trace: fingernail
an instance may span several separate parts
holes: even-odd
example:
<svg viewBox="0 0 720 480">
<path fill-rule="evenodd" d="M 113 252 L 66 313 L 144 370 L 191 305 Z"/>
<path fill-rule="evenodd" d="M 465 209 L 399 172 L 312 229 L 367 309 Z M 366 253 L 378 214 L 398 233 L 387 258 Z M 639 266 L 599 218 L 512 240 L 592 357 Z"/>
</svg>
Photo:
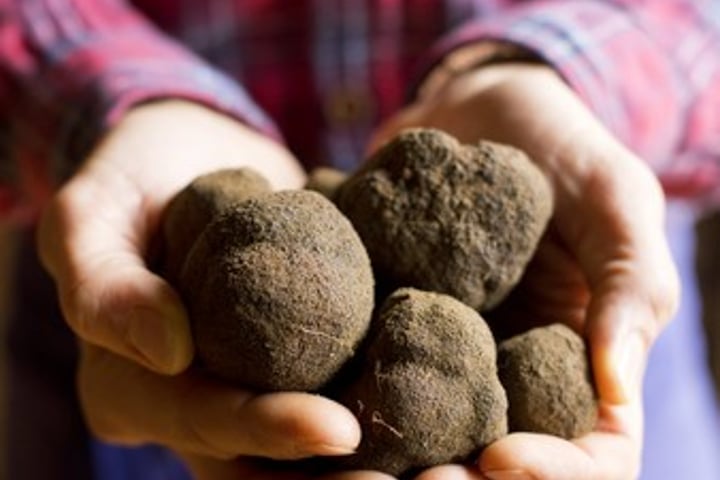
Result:
<svg viewBox="0 0 720 480">
<path fill-rule="evenodd" d="M 488 471 L 482 472 L 483 476 L 489 480 L 534 480 L 533 476 L 522 470 L 500 470 L 496 471 Z"/>
<path fill-rule="evenodd" d="M 324 456 L 342 456 L 351 455 L 357 453 L 355 446 L 322 444 L 319 444 L 312 447 L 311 449 L 313 454 Z"/>
<path fill-rule="evenodd" d="M 311 446 L 312 451 L 317 455 L 336 456 L 343 456 L 357 453 L 357 449 L 360 443 L 361 434 L 354 417 L 343 422 L 338 417 L 321 442 L 313 443 Z"/>
<path fill-rule="evenodd" d="M 292 452 L 291 458 L 305 458 L 319 456 L 326 456 L 330 457 L 351 455 L 357 453 L 355 446 L 340 444 L 322 443 L 292 442 L 287 450 Z"/>
<path fill-rule="evenodd" d="M 163 373 L 177 373 L 187 366 L 189 354 L 183 338 L 184 331 L 179 331 L 188 328 L 181 325 L 175 328 L 176 321 L 172 321 L 174 312 L 159 312 L 149 307 L 135 307 L 132 311 L 132 317 L 129 329 L 129 338 L 133 346 L 153 369 Z"/>
<path fill-rule="evenodd" d="M 356 453 L 361 442 L 362 436 L 361 428 L 355 415 L 344 407 L 338 405 L 332 404 L 334 412 L 325 418 L 332 420 L 332 424 L 325 427 L 325 435 L 319 443 L 323 446 L 326 455 L 348 455 Z M 330 413 L 329 409 L 326 409 L 326 414 Z"/>
<path fill-rule="evenodd" d="M 625 339 L 620 340 L 619 346 L 617 347 L 614 360 L 615 372 L 616 377 L 620 383 L 626 401 L 638 394 L 644 368 L 645 344 L 639 333 L 630 332 Z"/>
</svg>

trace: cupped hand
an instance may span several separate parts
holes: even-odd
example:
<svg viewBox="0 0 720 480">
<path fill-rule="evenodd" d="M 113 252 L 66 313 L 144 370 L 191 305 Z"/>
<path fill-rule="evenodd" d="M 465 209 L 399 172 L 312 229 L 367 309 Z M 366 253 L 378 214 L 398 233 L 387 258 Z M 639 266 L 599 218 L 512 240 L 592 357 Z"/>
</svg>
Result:
<svg viewBox="0 0 720 480">
<path fill-rule="evenodd" d="M 293 392 L 258 394 L 231 387 L 190 372 L 175 376 L 161 375 L 102 348 L 84 343 L 78 379 L 81 402 L 89 426 L 97 437 L 115 444 L 137 446 L 149 443 L 163 445 L 177 452 L 189 468 L 195 480 L 308 480 L 315 477 L 298 469 L 278 468 L 255 459 L 295 460 L 317 455 L 332 456 L 350 454 L 360 441 L 360 430 L 352 413 L 339 404 L 318 395 Z M 324 480 L 393 480 L 388 476 L 375 472 L 344 472 L 340 474 L 324 476 Z"/>
<path fill-rule="evenodd" d="M 174 195 L 198 175 L 222 168 L 251 166 L 263 174 L 278 188 L 300 186 L 305 178 L 296 160 L 280 145 L 227 117 L 200 106 L 180 101 L 162 101 L 137 107 L 129 112 L 120 123 L 109 132 L 75 174 L 56 195 L 44 213 L 39 226 L 38 245 L 41 259 L 55 281 L 65 319 L 80 339 L 105 348 L 160 373 L 176 373 L 186 369 L 192 357 L 192 345 L 185 311 L 174 291 L 162 278 L 152 273 L 147 266 L 149 251 L 164 209 Z"/>
<path fill-rule="evenodd" d="M 293 459 L 317 454 L 336 455 L 352 452 L 360 440 L 359 426 L 350 412 L 339 404 L 312 394 L 284 393 L 260 395 L 201 379 L 186 371 L 194 355 L 186 311 L 172 287 L 147 267 L 151 247 L 163 210 L 173 196 L 196 176 L 221 168 L 249 166 L 260 172 L 277 188 L 301 187 L 305 177 L 295 158 L 279 144 L 225 116 L 195 104 L 170 100 L 151 103 L 134 108 L 108 133 L 46 209 L 38 231 L 38 249 L 44 264 L 54 279 L 66 321 L 80 339 L 82 352 L 78 380 L 83 411 L 91 430 L 101 438 L 118 444 L 135 445 L 154 442 L 181 452 L 199 479 L 280 478 L 252 467 L 242 456 L 260 456 L 279 459 Z M 356 478 L 375 478 L 370 474 Z"/>
<path fill-rule="evenodd" d="M 469 143 L 482 138 L 509 144 L 524 149 L 550 180 L 555 200 L 553 218 L 521 283 L 499 309 L 490 315 L 498 325 L 522 322 L 525 326 L 562 321 L 586 336 L 590 348 L 593 371 L 600 398 L 600 417 L 595 431 L 572 442 L 540 434 L 514 433 L 489 446 L 479 459 L 479 469 L 445 465 L 422 473 L 421 480 L 461 479 L 612 480 L 637 477 L 642 439 L 641 381 L 649 348 L 676 309 L 680 288 L 664 234 L 664 198 L 658 183 L 646 165 L 612 136 L 550 67 L 521 63 L 490 66 L 461 74 L 429 97 L 421 98 L 391 119 L 377 132 L 371 150 L 379 146 L 403 128 L 417 126 L 440 128 Z"/>
</svg>

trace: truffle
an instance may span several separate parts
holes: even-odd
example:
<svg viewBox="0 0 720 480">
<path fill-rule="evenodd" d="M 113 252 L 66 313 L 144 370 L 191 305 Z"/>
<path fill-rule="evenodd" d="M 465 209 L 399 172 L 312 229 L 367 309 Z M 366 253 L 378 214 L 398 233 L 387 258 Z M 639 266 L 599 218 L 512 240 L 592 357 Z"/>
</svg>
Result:
<svg viewBox="0 0 720 480">
<path fill-rule="evenodd" d="M 463 145 L 447 134 L 434 129 L 414 129 L 404 131 L 373 155 L 366 164 L 340 187 L 335 199 L 339 207 L 353 223 L 368 250 L 377 279 L 387 283 L 387 290 L 406 286 L 449 294 L 476 309 L 488 309 L 499 303 L 518 281 L 538 242 L 552 211 L 551 191 L 544 176 L 521 151 L 508 146 L 482 141 L 475 145 Z"/>
<path fill-rule="evenodd" d="M 568 327 L 560 323 L 536 328 L 500 343 L 498 351 L 498 373 L 507 393 L 509 408 L 508 414 L 510 431 L 523 431 L 549 434 L 568 439 L 577 438 L 593 430 L 597 420 L 598 407 L 584 340 Z"/>
<path fill-rule="evenodd" d="M 225 169 L 199 176 L 175 196 L 165 211 L 162 229 L 164 253 L 163 251 L 162 274 L 172 282 L 176 283 L 187 255 L 199 235 L 212 218 L 233 204 L 259 194 L 268 192 L 272 189 L 266 179 L 250 168 L 240 168 L 236 169 Z"/>
<path fill-rule="evenodd" d="M 490 330 L 477 312 L 449 296 L 410 289 L 400 289 L 386 300 L 374 321 L 367 342 L 362 372 L 338 397 L 359 419 L 363 434 L 357 453 L 341 460 L 344 467 L 379 470 L 397 476 L 411 473 L 422 468 L 443 463 L 464 461 L 488 444 L 506 434 L 506 397 L 496 373 L 496 347 Z"/>
<path fill-rule="evenodd" d="M 329 200 L 312 191 L 284 191 L 255 197 L 234 206 L 218 216 L 207 226 L 189 253 L 181 277 L 181 291 L 188 307 L 199 361 L 208 372 L 218 377 L 255 389 L 268 391 L 289 390 L 315 391 L 328 382 L 353 354 L 369 327 L 373 306 L 374 284 L 368 256 L 359 238 L 348 221 Z"/>
</svg>

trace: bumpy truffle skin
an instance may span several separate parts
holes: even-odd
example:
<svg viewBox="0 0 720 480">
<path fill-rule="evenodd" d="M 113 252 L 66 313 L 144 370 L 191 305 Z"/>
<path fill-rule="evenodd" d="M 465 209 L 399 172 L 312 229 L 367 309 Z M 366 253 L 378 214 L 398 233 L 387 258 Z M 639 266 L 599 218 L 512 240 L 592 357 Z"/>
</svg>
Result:
<svg viewBox="0 0 720 480">
<path fill-rule="evenodd" d="M 564 324 L 554 324 L 550 326 L 536 328 L 502 342 L 498 350 L 498 372 L 502 383 L 506 390 L 509 403 L 508 417 L 510 430 L 550 434 L 568 439 L 577 438 L 593 430 L 597 420 L 598 407 L 585 345 L 582 338 Z"/>
<path fill-rule="evenodd" d="M 348 174 L 339 170 L 327 167 L 318 167 L 310 172 L 305 188 L 320 193 L 329 199 L 333 199 L 338 189 L 348 178 Z"/>
<path fill-rule="evenodd" d="M 496 372 L 496 347 L 490 330 L 477 312 L 449 296 L 410 289 L 400 289 L 387 299 L 371 327 L 362 374 L 337 397 L 359 418 L 363 434 L 357 454 L 339 460 L 344 467 L 379 470 L 397 476 L 409 474 L 418 469 L 443 463 L 463 461 L 507 433 L 506 398 Z"/>
<path fill-rule="evenodd" d="M 198 359 L 212 375 L 255 389 L 268 391 L 291 390 L 315 391 L 325 384 L 353 354 L 369 327 L 373 306 L 374 284 L 368 256 L 350 223 L 331 202 L 313 191 L 285 191 L 256 197 L 235 206 L 217 217 L 208 225 L 191 250 L 181 276 L 181 291 L 189 309 Z"/>
<path fill-rule="evenodd" d="M 407 286 L 450 294 L 476 309 L 489 309 L 498 304 L 518 281 L 538 242 L 552 211 L 552 198 L 548 183 L 542 174 L 520 150 L 486 141 L 473 145 L 461 145 L 451 136 L 434 129 L 413 129 L 404 131 L 372 157 L 365 166 L 340 187 L 336 196 L 337 205 L 350 218 L 368 249 L 378 279 L 388 280 L 390 288 Z"/>
<path fill-rule="evenodd" d="M 198 177 L 176 195 L 167 208 L 164 217 L 162 229 L 164 250 L 162 272 L 173 284 L 177 281 L 186 257 L 192 246 L 202 231 L 215 215 L 223 211 L 231 205 L 256 195 L 269 192 L 271 187 L 267 180 L 254 170 L 247 168 L 218 170 Z"/>
</svg>

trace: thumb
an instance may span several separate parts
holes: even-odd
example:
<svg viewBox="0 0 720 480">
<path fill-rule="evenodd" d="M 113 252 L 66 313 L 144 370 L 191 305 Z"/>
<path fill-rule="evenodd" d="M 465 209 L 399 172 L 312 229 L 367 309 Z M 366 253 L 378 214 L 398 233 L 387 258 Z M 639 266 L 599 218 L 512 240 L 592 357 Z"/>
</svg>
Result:
<svg viewBox="0 0 720 480">
<path fill-rule="evenodd" d="M 142 254 L 148 236 L 146 202 L 141 201 L 141 194 L 118 178 L 104 183 L 81 177 L 69 183 L 56 197 L 44 213 L 39 226 L 37 239 L 40 257 L 55 281 L 66 322 L 81 339 L 119 354 L 159 373 L 172 374 L 182 371 L 189 365 L 193 355 L 191 337 L 187 317 L 179 297 L 165 281 L 146 268 Z"/>
<path fill-rule="evenodd" d="M 365 151 L 365 157 L 368 158 L 404 129 L 423 126 L 431 126 L 422 121 L 426 107 L 421 104 L 417 103 L 406 107 L 395 114 L 386 120 L 374 131 Z"/>
<path fill-rule="evenodd" d="M 600 399 L 611 404 L 625 404 L 639 396 L 648 353 L 657 336 L 676 310 L 679 285 L 669 256 L 667 252 L 655 261 L 654 268 L 644 262 L 628 263 L 619 262 L 609 269 L 610 274 L 593 287 L 592 299 L 588 308 L 587 325 L 593 369 Z"/>
<path fill-rule="evenodd" d="M 665 199 L 656 177 L 642 161 L 601 134 L 578 151 L 571 151 L 572 158 L 589 159 L 583 172 L 570 174 L 578 183 L 561 185 L 556 191 L 559 197 L 555 214 L 556 225 L 563 230 L 566 244 L 571 246 L 586 277 L 590 293 L 590 300 L 586 312 L 585 333 L 589 343 L 593 372 L 601 401 L 612 405 L 627 404 L 639 397 L 649 349 L 677 309 L 680 289 L 678 277 L 668 244 L 665 229 Z M 569 165 L 571 169 L 584 162 Z"/>
</svg>

